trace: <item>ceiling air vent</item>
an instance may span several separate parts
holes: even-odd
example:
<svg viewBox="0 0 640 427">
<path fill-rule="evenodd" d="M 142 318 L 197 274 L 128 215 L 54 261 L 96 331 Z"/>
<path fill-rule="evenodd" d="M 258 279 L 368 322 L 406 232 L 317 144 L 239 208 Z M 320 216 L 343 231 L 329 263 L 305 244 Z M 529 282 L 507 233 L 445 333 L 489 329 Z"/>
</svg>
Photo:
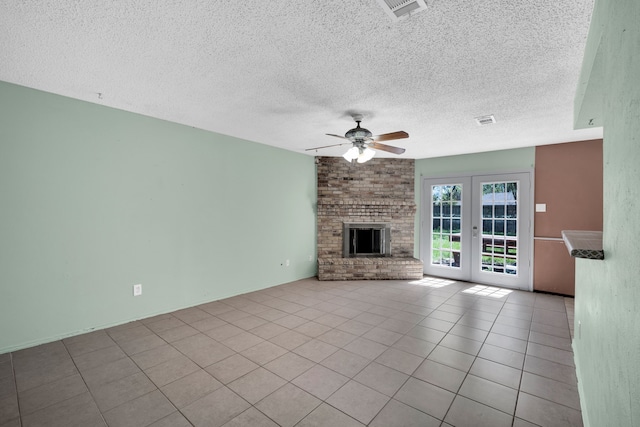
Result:
<svg viewBox="0 0 640 427">
<path fill-rule="evenodd" d="M 486 115 L 484 116 L 480 116 L 475 118 L 476 121 L 478 125 L 482 126 L 496 123 L 496 121 L 493 115 Z"/>
<path fill-rule="evenodd" d="M 426 0 L 376 0 L 387 14 L 394 22 L 408 17 L 426 9 Z"/>
</svg>

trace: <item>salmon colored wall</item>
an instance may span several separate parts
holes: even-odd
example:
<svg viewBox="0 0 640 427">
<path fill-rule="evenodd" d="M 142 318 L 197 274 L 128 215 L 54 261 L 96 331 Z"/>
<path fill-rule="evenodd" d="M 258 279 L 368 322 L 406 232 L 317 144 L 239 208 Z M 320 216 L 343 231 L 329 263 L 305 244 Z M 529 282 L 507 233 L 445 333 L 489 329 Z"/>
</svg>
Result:
<svg viewBox="0 0 640 427">
<path fill-rule="evenodd" d="M 535 237 L 561 237 L 561 230 L 602 230 L 603 164 L 602 139 L 536 147 L 535 162 L 535 203 L 547 203 L 547 213 L 535 213 Z"/>
<path fill-rule="evenodd" d="M 545 238 L 561 238 L 561 230 L 602 230 L 603 214 L 603 162 L 602 139 L 551 145 L 536 147 L 535 162 L 535 204 L 546 204 L 546 212 L 536 212 L 534 219 L 534 234 L 536 238 L 534 246 L 534 289 L 568 295 L 575 295 L 575 260 L 570 257 L 564 244 L 556 240 L 546 240 Z"/>
<path fill-rule="evenodd" d="M 560 294 L 573 296 L 575 293 L 575 259 L 571 257 L 563 241 L 534 240 L 534 247 L 535 264 L 534 269 L 534 290 L 549 292 Z"/>
</svg>

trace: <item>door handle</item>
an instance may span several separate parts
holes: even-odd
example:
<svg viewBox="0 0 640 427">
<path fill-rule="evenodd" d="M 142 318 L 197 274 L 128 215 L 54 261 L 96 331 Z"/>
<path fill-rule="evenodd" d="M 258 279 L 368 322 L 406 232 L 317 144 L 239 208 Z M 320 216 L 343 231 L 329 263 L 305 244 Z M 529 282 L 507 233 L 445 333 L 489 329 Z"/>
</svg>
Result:
<svg viewBox="0 0 640 427">
<path fill-rule="evenodd" d="M 473 238 L 477 238 L 478 236 L 478 228 L 477 226 L 473 226 L 472 229 L 472 236 Z"/>
</svg>

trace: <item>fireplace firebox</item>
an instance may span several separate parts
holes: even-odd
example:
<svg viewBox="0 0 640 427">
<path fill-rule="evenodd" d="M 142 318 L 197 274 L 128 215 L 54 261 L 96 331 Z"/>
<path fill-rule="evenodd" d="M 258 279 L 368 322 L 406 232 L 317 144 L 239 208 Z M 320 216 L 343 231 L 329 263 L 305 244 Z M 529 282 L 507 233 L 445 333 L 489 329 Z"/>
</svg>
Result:
<svg viewBox="0 0 640 427">
<path fill-rule="evenodd" d="M 384 223 L 343 223 L 343 257 L 384 257 L 391 256 L 391 228 L 390 224 Z"/>
</svg>

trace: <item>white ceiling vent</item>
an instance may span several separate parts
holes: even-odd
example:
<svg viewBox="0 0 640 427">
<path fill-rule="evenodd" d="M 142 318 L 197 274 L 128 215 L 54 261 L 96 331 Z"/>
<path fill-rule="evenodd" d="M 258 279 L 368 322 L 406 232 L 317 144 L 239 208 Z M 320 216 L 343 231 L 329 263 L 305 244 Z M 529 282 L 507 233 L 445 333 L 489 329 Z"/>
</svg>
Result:
<svg viewBox="0 0 640 427">
<path fill-rule="evenodd" d="M 426 0 L 376 0 L 387 14 L 394 22 L 408 17 L 426 9 Z"/>
<path fill-rule="evenodd" d="M 482 126 L 496 123 L 495 117 L 492 115 L 486 115 L 484 116 L 480 116 L 475 118 L 476 121 L 478 125 Z"/>
</svg>

